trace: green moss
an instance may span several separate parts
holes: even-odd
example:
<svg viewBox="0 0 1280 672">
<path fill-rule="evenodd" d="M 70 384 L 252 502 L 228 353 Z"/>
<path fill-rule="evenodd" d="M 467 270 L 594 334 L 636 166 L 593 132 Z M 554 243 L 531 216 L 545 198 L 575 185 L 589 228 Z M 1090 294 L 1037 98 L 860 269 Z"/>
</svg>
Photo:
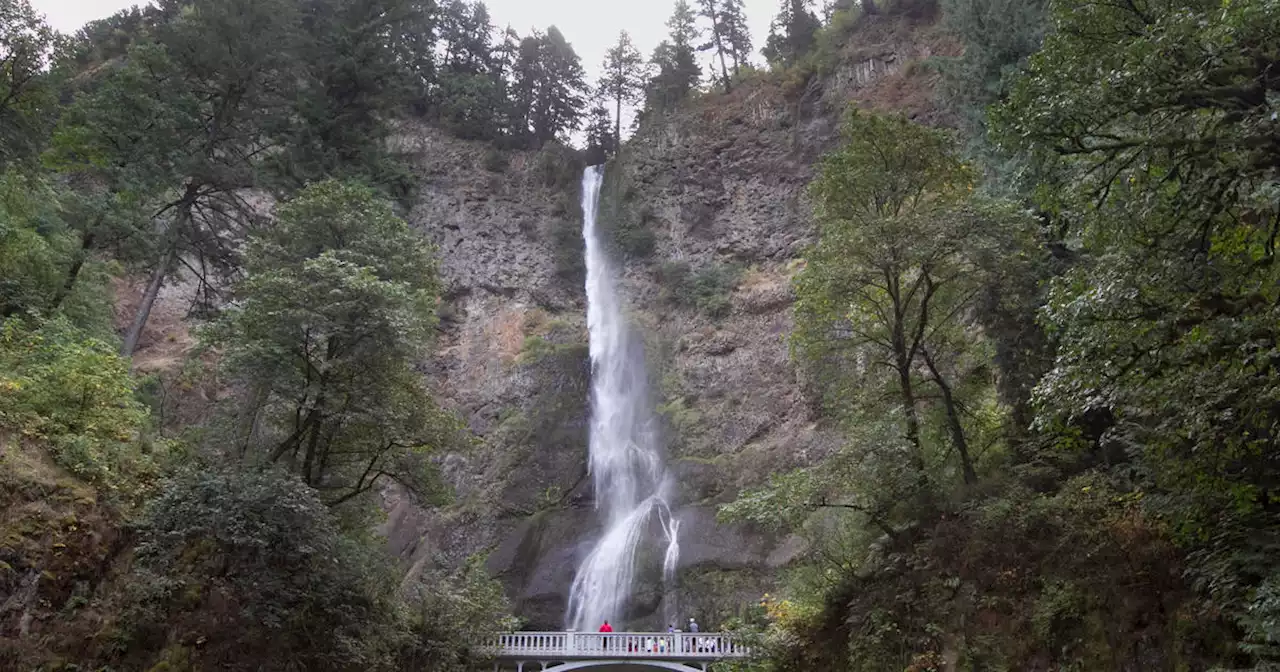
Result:
<svg viewBox="0 0 1280 672">
<path fill-rule="evenodd" d="M 627 259 L 642 259 L 651 256 L 655 250 L 657 239 L 655 230 L 658 225 L 657 215 L 650 205 L 638 203 L 639 192 L 635 184 L 629 180 L 624 166 L 619 162 L 614 162 L 606 172 L 601 194 L 599 224 L 607 245 L 614 255 Z"/>
<path fill-rule="evenodd" d="M 667 419 L 673 429 L 679 433 L 683 434 L 691 430 L 701 419 L 701 415 L 696 409 L 692 408 L 690 403 L 684 396 L 661 404 L 656 408 L 657 413 Z"/>
<path fill-rule="evenodd" d="M 729 314 L 731 307 L 730 296 L 739 284 L 742 273 L 740 268 L 735 265 L 714 263 L 699 269 L 692 268 L 687 262 L 671 261 L 658 265 L 657 278 L 662 288 L 660 297 L 668 304 L 685 308 L 694 308 L 712 318 L 722 318 Z"/>
</svg>

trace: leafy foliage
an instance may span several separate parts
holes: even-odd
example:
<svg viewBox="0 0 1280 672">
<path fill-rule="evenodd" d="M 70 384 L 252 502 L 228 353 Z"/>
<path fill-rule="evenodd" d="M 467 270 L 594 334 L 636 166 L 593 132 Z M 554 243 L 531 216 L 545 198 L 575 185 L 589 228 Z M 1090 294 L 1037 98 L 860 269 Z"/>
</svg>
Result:
<svg viewBox="0 0 1280 672">
<path fill-rule="evenodd" d="M 171 643 L 168 638 L 197 627 L 211 645 L 198 654 L 210 664 L 239 669 L 301 665 L 309 669 L 390 669 L 399 637 L 407 636 L 394 608 L 395 579 L 385 559 L 342 535 L 332 515 L 313 490 L 289 474 L 273 470 L 234 471 L 200 470 L 181 474 L 151 503 L 141 524 L 134 592 L 124 628 L 136 651 L 160 651 Z"/>
<path fill-rule="evenodd" d="M 3 0 L 0 4 L 0 170 L 11 162 L 31 157 L 40 150 L 55 101 L 54 92 L 48 68 L 57 43 L 54 31 L 35 10 L 28 0 Z"/>
<path fill-rule="evenodd" d="M 1276 661 L 1273 552 L 1277 547 L 1273 431 L 1274 232 L 1280 228 L 1275 182 L 1273 47 L 1280 6 L 1267 2 L 1059 2 L 1046 26 L 1043 3 L 954 2 L 946 5 L 948 27 L 967 44 L 964 56 L 943 65 L 970 132 L 992 127 L 994 144 L 979 148 L 988 183 L 981 186 L 951 140 L 906 122 L 854 115 L 843 146 L 827 156 L 812 186 L 821 234 L 798 278 L 794 350 L 833 419 L 842 420 L 847 444 L 816 467 L 778 476 L 723 509 L 721 515 L 802 533 L 813 543 L 812 562 L 799 570 L 789 591 L 803 618 L 771 621 L 764 630 L 769 669 L 1021 669 L 1049 663 L 1061 669 L 1266 667 Z M 1018 206 L 979 195 L 983 186 L 1034 206 L 1038 222 Z M 1029 322 L 1038 310 L 1044 332 Z"/>
<path fill-rule="evenodd" d="M 74 474 L 110 492 L 126 502 L 142 494 L 156 474 L 156 463 L 142 440 L 148 414 L 135 398 L 127 364 L 109 343 L 85 335 L 61 317 L 38 324 L 11 317 L 0 329 L 0 416 L 0 425 L 48 443 L 57 462 Z"/>
<path fill-rule="evenodd" d="M 313 185 L 279 208 L 277 225 L 251 241 L 247 256 L 247 278 L 237 288 L 238 305 L 222 318 L 210 336 L 227 348 L 227 368 L 257 394 L 248 433 L 235 439 L 239 449 L 271 463 L 288 462 L 307 484 L 321 489 L 330 503 L 342 502 L 369 491 L 381 478 L 394 478 L 427 498 L 438 491 L 428 453 L 452 444 L 459 429 L 455 419 L 432 402 L 411 368 L 430 338 L 439 286 L 432 250 L 367 187 L 331 181 Z"/>
</svg>

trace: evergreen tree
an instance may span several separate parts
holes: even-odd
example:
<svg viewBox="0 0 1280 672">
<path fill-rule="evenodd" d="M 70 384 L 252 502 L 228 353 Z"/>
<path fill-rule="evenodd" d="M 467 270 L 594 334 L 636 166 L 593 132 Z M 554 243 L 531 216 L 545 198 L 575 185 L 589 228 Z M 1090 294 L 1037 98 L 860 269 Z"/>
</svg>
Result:
<svg viewBox="0 0 1280 672">
<path fill-rule="evenodd" d="M 124 66 L 112 70 L 98 86 L 79 98 L 62 117 L 52 161 L 65 171 L 85 175 L 104 188 L 106 202 L 126 198 L 154 213 L 148 222 L 135 222 L 132 240 L 152 257 L 146 268 L 152 275 L 142 302 L 125 337 L 122 353 L 132 355 L 163 281 L 181 262 L 198 271 L 202 298 L 211 299 L 214 273 L 231 274 L 237 264 L 239 243 L 252 217 L 242 191 L 258 185 L 260 172 L 281 129 L 291 116 L 288 94 L 296 89 L 298 77 L 291 63 L 299 28 L 296 5 L 288 0 L 164 0 L 158 4 L 154 41 L 134 45 Z"/>
<path fill-rule="evenodd" d="M 388 158 L 386 144 L 388 112 L 406 104 L 404 84 L 409 65 L 401 59 L 396 46 L 407 44 L 401 36 L 431 27 L 431 5 L 423 0 L 308 0 L 304 5 L 304 34 L 296 55 L 301 64 L 300 89 L 286 137 L 281 140 L 287 149 L 277 160 L 286 186 L 296 186 L 325 176 L 363 174 L 384 188 L 402 194 L 407 190 L 401 169 Z M 419 64 L 430 63 L 426 54 L 417 54 Z"/>
<path fill-rule="evenodd" d="M 543 36 L 536 31 L 520 41 L 510 73 L 509 95 L 508 128 L 515 145 L 527 147 L 534 144 L 532 132 L 534 111 L 538 98 L 539 83 L 543 80 L 542 63 Z"/>
<path fill-rule="evenodd" d="M 648 84 L 647 91 L 646 111 L 668 109 L 680 103 L 698 86 L 701 76 L 701 69 L 697 62 L 695 41 L 701 36 L 696 23 L 696 15 L 685 0 L 679 0 L 667 24 L 670 30 L 670 38 L 657 46 L 651 59 L 651 65 L 658 70 Z"/>
<path fill-rule="evenodd" d="M 727 48 L 733 62 L 735 76 L 740 76 L 742 67 L 749 64 L 750 56 L 753 46 L 749 27 L 743 5 L 743 0 L 722 0 L 719 23 L 722 27 Z"/>
<path fill-rule="evenodd" d="M 770 63 L 788 67 L 798 62 L 806 56 L 814 45 L 816 34 L 821 25 L 817 17 L 811 10 L 812 0 L 782 0 L 779 12 L 772 23 L 769 37 L 762 52 Z"/>
<path fill-rule="evenodd" d="M 726 59 L 726 53 L 730 48 L 725 26 L 722 25 L 722 13 L 721 9 L 723 0 L 698 0 L 698 15 L 708 20 L 710 27 L 710 41 L 699 46 L 699 51 L 705 51 L 715 49 L 721 72 L 721 80 L 726 92 L 730 90 L 731 86 Z"/>
<path fill-rule="evenodd" d="M 604 72 L 598 86 L 598 91 L 601 96 L 606 96 L 613 102 L 615 110 L 615 126 L 613 144 L 615 151 L 621 146 L 621 120 L 623 106 L 640 100 L 644 92 L 646 81 L 646 70 L 643 58 L 633 44 L 627 31 L 622 31 L 616 44 L 607 51 L 603 66 Z"/>
<path fill-rule="evenodd" d="M 409 14 L 391 35 L 391 47 L 396 61 L 401 67 L 401 74 L 408 98 L 407 102 L 416 114 L 426 114 L 437 82 L 438 59 L 436 48 L 440 26 L 440 17 L 433 0 L 411 0 Z"/>
<path fill-rule="evenodd" d="M 435 115 L 440 123 L 459 137 L 471 139 L 497 140 L 504 126 L 503 113 L 506 93 L 500 65 L 495 68 L 492 40 L 493 29 L 486 6 L 481 2 L 467 2 L 453 0 L 441 5 L 442 49 L 444 53 L 436 96 Z"/>
<path fill-rule="evenodd" d="M 9 162 L 38 151 L 41 140 L 47 137 L 47 121 L 52 118 L 51 109 L 54 101 L 46 70 L 55 45 L 55 33 L 30 4 L 28 0 L 0 0 L 0 169 Z"/>
<path fill-rule="evenodd" d="M 511 74 L 510 123 L 513 138 L 522 146 L 537 148 L 569 131 L 576 129 L 584 106 L 584 95 L 587 90 L 584 71 L 579 57 L 557 28 L 551 26 L 545 34 L 535 33 L 521 41 Z"/>
<path fill-rule="evenodd" d="M 598 99 L 588 114 L 588 118 L 586 126 L 587 162 L 591 165 L 598 165 L 604 163 L 613 153 L 614 120 L 603 100 Z"/>
<path fill-rule="evenodd" d="M 585 73 L 580 58 L 558 29 L 552 25 L 543 38 L 542 59 L 542 69 L 543 81 L 540 87 L 534 122 L 534 136 L 539 147 L 577 128 L 585 105 L 584 96 L 588 88 L 585 79 Z"/>
</svg>

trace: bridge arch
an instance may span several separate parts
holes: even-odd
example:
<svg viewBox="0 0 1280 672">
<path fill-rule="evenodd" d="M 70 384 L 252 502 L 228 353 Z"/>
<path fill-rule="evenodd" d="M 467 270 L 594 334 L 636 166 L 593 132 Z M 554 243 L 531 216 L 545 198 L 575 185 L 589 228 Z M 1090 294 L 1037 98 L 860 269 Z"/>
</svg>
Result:
<svg viewBox="0 0 1280 672">
<path fill-rule="evenodd" d="M 521 672 L 569 672 L 573 670 L 613 670 L 619 668 L 631 668 L 638 672 L 644 672 L 656 670 L 670 670 L 676 672 L 705 672 L 706 667 L 702 665 L 693 666 L 676 662 L 663 661 L 587 660 L 558 663 L 548 663 L 543 668 L 543 663 L 535 661 L 522 662 L 518 667 L 522 668 Z"/>
</svg>

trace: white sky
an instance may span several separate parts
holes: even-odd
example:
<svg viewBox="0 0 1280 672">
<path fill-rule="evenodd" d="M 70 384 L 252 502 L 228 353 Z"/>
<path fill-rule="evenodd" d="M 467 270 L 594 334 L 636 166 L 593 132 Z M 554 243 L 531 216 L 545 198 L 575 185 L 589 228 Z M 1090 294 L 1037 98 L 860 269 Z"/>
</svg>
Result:
<svg viewBox="0 0 1280 672">
<path fill-rule="evenodd" d="M 509 24 L 524 36 L 534 28 L 543 30 L 550 25 L 557 26 L 581 56 L 593 85 L 606 49 L 616 40 L 619 31 L 626 29 L 646 58 L 667 33 L 665 24 L 675 0 L 485 0 L 496 26 L 499 30 Z M 54 28 L 70 34 L 89 21 L 106 17 L 133 4 L 143 4 L 136 0 L 33 0 L 34 7 L 46 15 Z M 763 44 L 771 20 L 777 9 L 780 0 L 744 0 L 756 52 L 752 59 L 761 62 L 758 51 Z"/>
</svg>

